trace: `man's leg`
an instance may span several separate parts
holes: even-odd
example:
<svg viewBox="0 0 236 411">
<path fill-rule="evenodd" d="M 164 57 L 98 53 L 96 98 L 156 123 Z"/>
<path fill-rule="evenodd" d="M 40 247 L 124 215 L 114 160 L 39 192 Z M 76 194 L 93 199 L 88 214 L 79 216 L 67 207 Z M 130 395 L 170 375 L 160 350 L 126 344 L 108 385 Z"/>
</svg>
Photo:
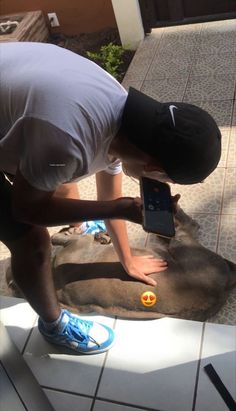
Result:
<svg viewBox="0 0 236 411">
<path fill-rule="evenodd" d="M 83 354 L 91 354 L 103 352 L 109 349 L 113 345 L 114 339 L 114 332 L 108 327 L 95 322 L 82 320 L 77 316 L 66 310 L 61 310 L 57 298 L 52 276 L 50 252 L 51 248 L 50 239 L 47 229 L 39 227 L 33 227 L 22 236 L 16 240 L 4 242 L 11 252 L 12 271 L 14 280 L 23 293 L 26 299 L 40 317 L 38 325 L 40 331 L 44 337 L 52 343 L 62 345 Z"/>
<path fill-rule="evenodd" d="M 61 310 L 58 303 L 53 281 L 51 267 L 51 248 L 50 237 L 46 228 L 38 227 L 33 227 L 21 237 L 15 240 L 9 241 L 3 241 L 9 249 L 11 253 L 11 264 L 13 277 L 17 285 L 21 290 L 29 303 L 42 319 L 46 322 L 53 322 L 59 317 Z"/>
<path fill-rule="evenodd" d="M 11 212 L 11 192 L 12 188 L 11 184 L 7 181 L 2 173 L 0 173 L 0 240 L 11 250 L 12 271 L 14 279 L 28 301 L 40 317 L 39 320 L 39 330 L 50 342 L 71 348 L 80 353 L 89 354 L 97 353 L 105 351 L 112 346 L 114 339 L 114 333 L 109 327 L 90 321 L 85 321 L 66 310 L 61 310 L 56 295 L 51 268 L 51 251 L 50 238 L 47 229 L 39 227 L 23 224 L 15 220 Z"/>
</svg>

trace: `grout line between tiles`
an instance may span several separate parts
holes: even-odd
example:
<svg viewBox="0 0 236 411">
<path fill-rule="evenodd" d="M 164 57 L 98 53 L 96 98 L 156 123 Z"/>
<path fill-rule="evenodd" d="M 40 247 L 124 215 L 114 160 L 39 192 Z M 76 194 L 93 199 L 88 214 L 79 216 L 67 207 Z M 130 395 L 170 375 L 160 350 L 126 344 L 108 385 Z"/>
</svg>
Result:
<svg viewBox="0 0 236 411">
<path fill-rule="evenodd" d="M 95 392 L 92 403 L 90 410 L 91 411 L 93 411 L 97 395 L 100 385 L 101 380 L 104 372 L 108 355 L 109 351 L 107 351 L 104 359 L 102 367 L 98 380 L 97 385 L 95 391 Z M 117 321 L 117 317 L 115 317 L 115 320 L 113 325 L 113 329 L 115 329 Z"/>
<path fill-rule="evenodd" d="M 221 99 L 215 98 L 207 99 L 209 98 L 204 98 L 202 99 L 199 98 L 195 99 L 191 99 L 191 103 L 188 104 L 191 104 L 198 105 L 202 103 L 212 103 L 217 102 L 215 103 L 224 102 L 233 102 L 232 108 L 233 110 L 234 102 L 235 102 L 234 98 L 229 98 Z M 224 127 L 230 127 L 230 123 L 229 125 L 225 125 Z M 227 166 L 223 166 L 223 168 L 225 167 Z M 214 114 L 213 115 L 214 117 Z"/>
<path fill-rule="evenodd" d="M 231 135 L 233 124 L 234 105 L 234 100 L 233 98 L 233 103 L 231 109 L 230 125 L 229 126 L 230 129 L 228 141 L 227 153 L 226 160 L 226 168 L 230 168 L 231 167 L 227 167 L 229 156 L 229 149 L 230 145 Z M 234 96 L 235 98 L 236 90 L 236 83 L 235 85 L 235 92 Z"/>
<path fill-rule="evenodd" d="M 192 63 L 188 74 L 187 79 L 185 86 L 185 88 L 183 93 L 182 100 L 180 101 L 184 102 L 185 92 L 186 94 L 187 87 L 191 74 L 194 63 L 195 65 L 194 57 L 196 57 L 195 51 L 197 46 L 197 40 L 196 43 L 194 45 L 193 50 L 193 54 Z M 203 30 L 203 26 L 202 24 L 199 31 L 196 35 L 196 37 L 199 39 Z"/>
<path fill-rule="evenodd" d="M 180 101 L 184 102 L 184 99 L 186 92 L 188 84 L 191 74 L 192 69 L 194 62 L 192 62 L 192 64 L 188 74 L 187 79 L 184 90 L 182 98 L 182 100 Z M 194 47 L 196 47 L 195 45 Z"/>
<path fill-rule="evenodd" d="M 89 395 L 71 391 L 67 390 L 64 390 L 59 388 L 55 388 L 50 386 L 46 386 L 41 384 L 42 385 L 40 385 L 42 389 L 46 389 L 46 390 L 55 392 L 64 393 L 70 395 L 72 395 L 85 398 L 91 399 L 95 398 L 91 395 Z"/>
<path fill-rule="evenodd" d="M 195 52 L 197 48 L 197 46 L 198 40 L 199 40 L 203 30 L 203 24 L 202 24 L 200 29 L 198 33 L 197 34 L 197 40 L 194 46 L 193 51 L 192 64 L 190 68 L 187 82 L 187 84 L 192 73 L 193 65 L 195 65 L 195 58 L 197 61 L 198 57 L 198 56 Z M 187 85 L 186 83 L 186 85 L 182 101 L 184 100 L 185 92 L 186 94 Z"/>
<path fill-rule="evenodd" d="M 195 384 L 193 398 L 193 403 L 192 410 L 190 411 L 195 411 L 196 401 L 197 396 L 197 392 L 199 380 L 200 369 L 202 354 L 203 348 L 203 344 L 205 331 L 206 323 L 204 322 L 203 324 L 201 340 L 199 353 L 199 357 L 197 369 L 196 376 Z"/>
<path fill-rule="evenodd" d="M 153 56 L 149 65 L 147 69 L 146 68 L 146 73 L 144 75 L 142 79 L 140 79 L 141 85 L 140 84 L 140 89 L 141 91 L 144 82 L 146 78 L 150 68 L 152 64 L 161 40 L 164 34 L 164 30 L 162 28 L 160 38 L 158 38 L 157 43 L 154 48 L 154 51 Z M 142 44 L 142 47 L 144 47 L 145 37 L 144 40 Z M 122 82 L 124 81 L 126 76 L 125 76 Z M 128 69 L 127 73 L 130 74 Z M 130 71 L 131 73 L 132 71 L 132 67 Z M 129 85 L 128 88 L 130 87 Z"/>
<path fill-rule="evenodd" d="M 23 400 L 20 394 L 16 388 L 14 383 L 7 370 L 3 363 L 0 360 L 0 364 L 5 372 L 8 378 L 11 383 L 11 386 L 14 390 L 17 395 L 17 396 L 20 401 L 20 402 L 26 411 L 27 411 L 26 405 Z"/>
<path fill-rule="evenodd" d="M 26 348 L 26 347 L 33 332 L 35 325 L 36 327 L 37 319 L 39 317 L 36 317 L 35 321 L 34 321 L 32 326 L 30 330 L 25 343 L 21 352 L 22 357 L 23 356 L 25 352 Z"/>
<path fill-rule="evenodd" d="M 97 397 L 96 400 L 102 401 L 107 403 L 119 405 L 124 406 L 131 408 L 138 409 L 144 411 L 164 411 L 166 410 L 162 410 L 155 408 L 150 408 L 145 406 L 145 408 L 144 408 L 141 406 L 136 405 L 128 403 L 115 401 L 116 400 L 109 400 L 105 398 L 101 397 Z M 92 411 L 92 410 L 93 409 L 89 410 Z"/>
<path fill-rule="evenodd" d="M 154 49 L 153 57 L 152 58 L 148 68 L 144 77 L 142 81 L 141 90 L 143 85 L 143 84 L 146 79 L 151 66 L 152 66 L 152 64 L 157 53 L 157 51 L 160 45 L 160 43 L 164 35 L 164 31 L 163 29 L 160 37 L 158 40 L 158 42 Z"/>
<path fill-rule="evenodd" d="M 236 98 L 236 73 L 235 75 L 235 87 L 233 99 L 234 101 Z"/>
<path fill-rule="evenodd" d="M 223 187 L 222 191 L 220 207 L 219 214 L 218 228 L 217 232 L 216 245 L 216 254 L 218 251 L 220 236 L 221 227 L 222 215 L 229 215 L 227 214 L 223 214 L 223 207 L 224 199 L 225 189 L 226 173 L 226 169 L 225 167 L 223 183 Z"/>
</svg>

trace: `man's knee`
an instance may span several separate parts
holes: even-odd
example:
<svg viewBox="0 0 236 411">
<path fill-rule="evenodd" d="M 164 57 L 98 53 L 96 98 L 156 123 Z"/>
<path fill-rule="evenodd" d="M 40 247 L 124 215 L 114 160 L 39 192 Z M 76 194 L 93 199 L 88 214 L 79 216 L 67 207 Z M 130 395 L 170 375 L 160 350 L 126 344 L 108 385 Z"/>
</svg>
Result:
<svg viewBox="0 0 236 411">
<path fill-rule="evenodd" d="M 42 227 L 36 227 L 34 226 L 21 237 L 14 241 L 8 242 L 7 246 L 10 250 L 12 255 L 12 259 L 17 261 L 22 260 L 34 261 L 35 264 L 42 265 L 48 262 L 50 258 L 51 252 L 51 243 L 49 234 L 47 229 Z"/>
</svg>

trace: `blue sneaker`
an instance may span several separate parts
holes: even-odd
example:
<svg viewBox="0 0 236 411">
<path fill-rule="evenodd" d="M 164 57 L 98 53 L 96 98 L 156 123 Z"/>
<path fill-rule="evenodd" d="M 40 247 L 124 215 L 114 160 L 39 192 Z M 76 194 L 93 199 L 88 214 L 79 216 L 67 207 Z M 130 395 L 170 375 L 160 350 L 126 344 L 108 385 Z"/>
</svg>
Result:
<svg viewBox="0 0 236 411">
<path fill-rule="evenodd" d="M 96 322 L 85 320 L 83 320 L 76 315 L 64 309 L 63 309 L 59 324 L 52 330 L 47 330 L 41 318 L 38 321 L 38 328 L 42 335 L 51 343 L 61 345 L 74 350 L 78 353 L 85 354 L 95 354 L 105 352 L 113 346 L 114 342 L 114 333 L 112 329 L 106 326 Z"/>
</svg>

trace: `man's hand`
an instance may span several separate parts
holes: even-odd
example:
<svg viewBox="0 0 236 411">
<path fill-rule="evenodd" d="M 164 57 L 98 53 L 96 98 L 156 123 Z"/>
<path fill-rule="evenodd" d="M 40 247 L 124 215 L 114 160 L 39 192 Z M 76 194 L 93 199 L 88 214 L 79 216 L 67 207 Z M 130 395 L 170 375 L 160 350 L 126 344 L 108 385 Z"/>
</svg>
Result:
<svg viewBox="0 0 236 411">
<path fill-rule="evenodd" d="M 167 269 L 167 261 L 160 259 L 158 259 L 151 255 L 147 255 L 143 256 L 133 256 L 129 259 L 128 263 L 123 263 L 123 266 L 127 273 L 127 274 L 136 279 L 149 285 L 154 286 L 157 284 L 155 280 L 150 277 L 149 278 L 149 274 L 154 273 L 161 272 Z"/>
<path fill-rule="evenodd" d="M 142 201 L 140 197 L 121 197 L 116 200 L 117 204 L 118 215 L 117 218 L 124 219 L 138 224 L 142 224 L 143 218 L 143 212 L 142 214 L 143 206 Z"/>
<path fill-rule="evenodd" d="M 119 202 L 119 207 L 122 211 L 120 218 L 123 218 L 127 220 L 135 223 L 142 224 L 143 220 L 143 203 L 140 197 L 134 197 L 136 198 L 128 197 L 122 197 L 116 200 Z M 178 209 L 178 202 L 180 198 L 180 194 L 176 194 L 175 196 L 172 196 L 172 200 L 173 210 L 174 214 L 176 214 Z"/>
</svg>

